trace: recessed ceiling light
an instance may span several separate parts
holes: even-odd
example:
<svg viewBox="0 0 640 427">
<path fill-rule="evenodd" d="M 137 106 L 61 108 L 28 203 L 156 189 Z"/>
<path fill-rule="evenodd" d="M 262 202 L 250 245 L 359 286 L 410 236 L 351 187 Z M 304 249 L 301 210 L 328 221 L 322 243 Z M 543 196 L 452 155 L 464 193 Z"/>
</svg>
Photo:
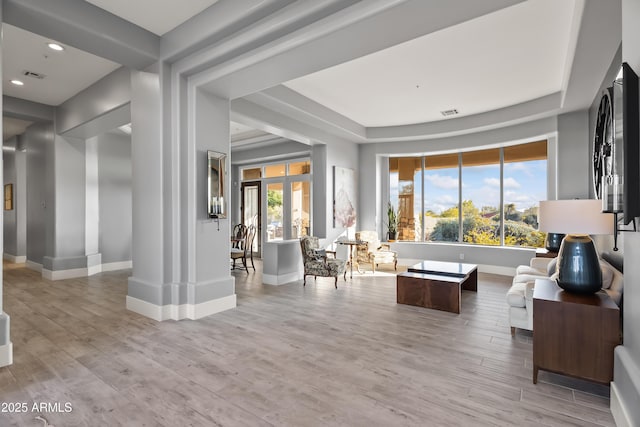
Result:
<svg viewBox="0 0 640 427">
<path fill-rule="evenodd" d="M 63 51 L 64 49 L 65 48 L 61 45 L 56 43 L 51 42 L 46 45 L 51 49 L 57 51 Z"/>
<path fill-rule="evenodd" d="M 25 84 L 21 81 L 16 79 L 12 79 L 14 80 L 11 80 L 11 83 L 18 86 L 22 86 Z"/>
</svg>

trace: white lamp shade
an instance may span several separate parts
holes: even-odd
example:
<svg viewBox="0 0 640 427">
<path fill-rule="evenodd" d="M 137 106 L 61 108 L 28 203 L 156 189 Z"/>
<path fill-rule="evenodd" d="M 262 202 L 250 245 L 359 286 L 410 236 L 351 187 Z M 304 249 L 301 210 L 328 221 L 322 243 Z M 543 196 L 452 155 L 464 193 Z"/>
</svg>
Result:
<svg viewBox="0 0 640 427">
<path fill-rule="evenodd" d="M 585 234 L 589 235 L 598 234 L 613 234 L 614 230 L 614 221 L 613 214 L 601 212 L 602 208 L 601 200 L 577 199 L 573 200 L 557 200 L 541 201 L 539 211 L 539 230 L 552 233 L 573 234 Z"/>
</svg>

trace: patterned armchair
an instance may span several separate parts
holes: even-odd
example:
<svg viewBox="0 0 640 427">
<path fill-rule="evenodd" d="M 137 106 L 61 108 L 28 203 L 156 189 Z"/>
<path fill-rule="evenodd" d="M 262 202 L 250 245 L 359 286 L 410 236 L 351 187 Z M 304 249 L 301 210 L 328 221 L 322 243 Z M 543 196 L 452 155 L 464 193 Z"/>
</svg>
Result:
<svg viewBox="0 0 640 427">
<path fill-rule="evenodd" d="M 356 246 L 356 260 L 358 264 L 358 270 L 361 263 L 370 264 L 374 273 L 377 266 L 382 263 L 393 263 L 395 271 L 397 268 L 397 252 L 391 251 L 389 245 L 380 243 L 377 232 L 373 231 L 361 231 L 356 233 L 356 240 L 365 242 Z"/>
<path fill-rule="evenodd" d="M 304 236 L 300 238 L 300 242 L 302 253 L 304 269 L 304 275 L 303 286 L 306 286 L 306 276 L 309 275 L 324 277 L 335 277 L 335 286 L 337 289 L 337 282 L 339 274 L 343 274 L 346 281 L 346 261 L 337 259 L 328 259 L 326 250 L 319 250 L 318 238 L 314 236 Z"/>
</svg>

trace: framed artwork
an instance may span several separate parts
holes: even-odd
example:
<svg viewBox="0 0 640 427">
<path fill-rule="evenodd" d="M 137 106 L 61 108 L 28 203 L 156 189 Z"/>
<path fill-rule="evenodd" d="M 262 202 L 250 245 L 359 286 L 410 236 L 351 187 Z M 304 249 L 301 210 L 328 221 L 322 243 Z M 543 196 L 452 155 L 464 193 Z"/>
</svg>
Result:
<svg viewBox="0 0 640 427">
<path fill-rule="evenodd" d="M 333 218 L 334 228 L 337 227 L 349 228 L 355 225 L 356 221 L 356 203 L 357 199 L 356 188 L 356 181 L 355 170 L 342 167 L 334 166 L 333 171 Z"/>
<path fill-rule="evenodd" d="M 5 184 L 4 189 L 4 210 L 13 210 L 13 184 Z"/>
</svg>

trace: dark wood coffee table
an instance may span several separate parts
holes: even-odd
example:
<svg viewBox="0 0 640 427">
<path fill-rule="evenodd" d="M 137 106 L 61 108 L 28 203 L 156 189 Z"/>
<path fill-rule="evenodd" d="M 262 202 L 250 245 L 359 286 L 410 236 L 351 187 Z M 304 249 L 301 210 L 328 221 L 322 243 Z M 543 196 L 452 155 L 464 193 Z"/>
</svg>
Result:
<svg viewBox="0 0 640 427">
<path fill-rule="evenodd" d="M 460 263 L 433 261 L 423 261 L 407 269 L 409 271 L 397 275 L 397 303 L 424 307 L 456 313 L 460 313 L 461 299 L 461 289 L 477 292 L 477 265 Z"/>
</svg>

